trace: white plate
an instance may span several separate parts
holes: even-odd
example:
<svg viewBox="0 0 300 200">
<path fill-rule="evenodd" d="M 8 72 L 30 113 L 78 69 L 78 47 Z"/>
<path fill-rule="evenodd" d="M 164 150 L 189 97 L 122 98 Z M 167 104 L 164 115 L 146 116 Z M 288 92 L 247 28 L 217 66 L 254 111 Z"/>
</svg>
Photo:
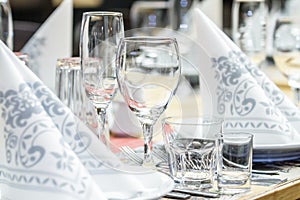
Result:
<svg viewBox="0 0 300 200">
<path fill-rule="evenodd" d="M 253 158 L 253 162 L 268 162 L 283 161 L 299 159 L 300 157 L 300 153 L 298 148 L 298 152 L 293 152 L 283 153 L 275 154 L 270 151 L 262 153 L 258 153 L 254 151 Z"/>
<path fill-rule="evenodd" d="M 296 135 L 292 138 L 287 136 L 281 135 L 276 135 L 269 133 L 270 134 L 265 133 L 267 134 L 258 134 L 254 136 L 253 162 L 269 162 L 278 161 L 291 160 L 300 158 L 300 135 Z"/>
<path fill-rule="evenodd" d="M 157 199 L 171 191 L 174 187 L 174 181 L 170 177 L 165 174 L 159 172 L 137 173 L 127 173 L 119 172 L 111 169 L 103 173 L 96 175 L 96 180 L 100 186 L 105 195 L 108 199 L 123 200 L 127 199 L 134 200 L 138 200 Z"/>
</svg>

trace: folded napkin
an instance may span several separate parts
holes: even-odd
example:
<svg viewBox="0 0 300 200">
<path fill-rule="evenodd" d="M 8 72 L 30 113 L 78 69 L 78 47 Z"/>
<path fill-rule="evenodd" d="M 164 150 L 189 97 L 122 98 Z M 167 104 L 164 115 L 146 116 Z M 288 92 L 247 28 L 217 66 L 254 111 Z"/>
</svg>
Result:
<svg viewBox="0 0 300 200">
<path fill-rule="evenodd" d="M 80 199 L 84 200 L 95 199 L 106 199 L 107 195 L 102 189 L 113 188 L 121 183 L 126 191 L 146 191 L 138 175 L 122 172 L 121 170 L 127 169 L 110 150 L 109 150 L 97 139 L 96 135 L 74 116 L 72 112 L 55 96 L 49 88 L 44 85 L 30 69 L 24 65 L 4 43 L 0 40 L 0 73 L 1 79 L 0 92 L 0 185 L 1 199 L 11 199 L 15 200 L 22 199 L 49 199 L 69 200 Z M 118 183 L 110 180 L 118 178 Z"/>
<path fill-rule="evenodd" d="M 24 46 L 20 51 L 29 55 L 29 66 L 32 70 L 50 89 L 54 91 L 55 83 L 55 69 L 57 58 L 70 57 L 72 54 L 72 43 L 73 39 L 72 35 L 73 31 L 73 4 L 72 0 L 63 0 L 61 3 L 53 12 Z"/>
<path fill-rule="evenodd" d="M 254 133 L 254 145 L 265 144 L 281 144 L 293 141 L 294 137 L 299 137 L 298 131 L 300 131 L 300 111 L 264 73 L 252 63 L 242 51 L 206 16 L 199 9 L 195 8 L 192 12 L 193 20 L 192 30 L 189 35 L 192 39 L 194 43 L 193 48 L 189 50 L 194 56 L 190 60 L 199 72 L 201 84 L 204 89 L 201 93 L 206 92 L 210 95 L 203 95 L 204 100 L 203 113 L 214 113 L 225 117 L 225 129 L 230 130 L 237 130 L 248 131 Z M 268 140 L 271 136 L 272 140 Z M 196 57 L 195 52 L 198 52 Z"/>
</svg>

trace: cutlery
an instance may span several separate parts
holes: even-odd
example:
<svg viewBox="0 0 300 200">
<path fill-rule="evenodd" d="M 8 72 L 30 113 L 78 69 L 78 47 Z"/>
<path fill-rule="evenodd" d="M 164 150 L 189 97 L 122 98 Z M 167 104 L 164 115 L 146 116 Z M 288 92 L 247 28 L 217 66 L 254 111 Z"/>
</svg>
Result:
<svg viewBox="0 0 300 200">
<path fill-rule="evenodd" d="M 191 197 L 191 196 L 192 195 L 183 193 L 175 192 L 170 192 L 165 195 L 164 196 L 165 198 L 169 198 L 182 199 L 187 199 Z"/>
<path fill-rule="evenodd" d="M 212 198 L 216 198 L 220 197 L 220 194 L 212 192 L 203 191 L 188 189 L 175 188 L 171 191 L 176 192 L 188 194 L 194 196 L 200 196 Z"/>
<path fill-rule="evenodd" d="M 275 170 L 279 172 L 288 173 L 291 168 L 291 166 L 286 163 L 288 162 L 284 161 L 282 162 L 270 162 L 254 163 L 253 165 L 253 169 L 262 170 Z"/>
<path fill-rule="evenodd" d="M 127 146 L 124 146 L 120 147 L 120 149 L 128 159 L 130 159 L 133 163 L 138 165 L 142 165 L 143 161 L 143 159 L 137 155 L 137 154 L 131 147 Z"/>
<path fill-rule="evenodd" d="M 266 170 L 268 169 L 264 170 L 252 169 L 252 173 L 254 174 L 258 174 L 273 175 L 279 175 L 280 174 L 278 170 Z"/>
<path fill-rule="evenodd" d="M 256 175 L 252 175 L 251 180 L 251 184 L 254 185 L 261 185 L 266 186 L 282 183 L 287 181 L 289 179 L 285 178 L 283 179 L 279 178 L 276 178 L 265 176 Z"/>
</svg>

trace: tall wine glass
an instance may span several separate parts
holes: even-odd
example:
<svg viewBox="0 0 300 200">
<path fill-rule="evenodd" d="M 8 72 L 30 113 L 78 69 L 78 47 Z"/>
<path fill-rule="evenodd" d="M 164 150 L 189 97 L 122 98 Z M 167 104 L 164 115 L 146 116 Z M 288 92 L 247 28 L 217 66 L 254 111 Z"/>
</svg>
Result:
<svg viewBox="0 0 300 200">
<path fill-rule="evenodd" d="M 109 136 L 105 132 L 105 126 L 106 110 L 115 94 L 117 86 L 115 61 L 116 57 L 117 47 L 120 39 L 124 37 L 124 26 L 122 13 L 116 12 L 85 12 L 83 15 L 80 39 L 80 50 L 82 79 L 85 90 L 85 92 L 95 107 L 98 115 L 98 134 L 101 141 L 108 145 Z"/>
<path fill-rule="evenodd" d="M 120 91 L 131 111 L 136 115 L 142 126 L 144 138 L 144 157 L 143 166 L 153 166 L 152 151 L 152 146 L 153 126 L 166 108 L 177 88 L 180 79 L 181 71 L 181 67 L 178 46 L 176 40 L 171 38 L 147 37 L 127 37 L 129 38 L 122 39 L 119 46 L 117 56 L 117 75 Z"/>
<path fill-rule="evenodd" d="M 277 67 L 282 74 L 288 78 L 288 84 L 293 92 L 294 97 L 294 101 L 297 106 L 300 106 L 300 46 L 300 18 L 290 17 L 287 16 L 278 18 L 276 24 L 274 32 L 273 58 Z"/>
</svg>

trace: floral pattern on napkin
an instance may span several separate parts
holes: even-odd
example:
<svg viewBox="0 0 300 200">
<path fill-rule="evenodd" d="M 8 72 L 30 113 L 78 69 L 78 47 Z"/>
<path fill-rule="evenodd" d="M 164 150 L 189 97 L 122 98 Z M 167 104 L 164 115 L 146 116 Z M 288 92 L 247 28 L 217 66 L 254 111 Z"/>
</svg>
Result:
<svg viewBox="0 0 300 200">
<path fill-rule="evenodd" d="M 4 122 L 5 163 L 0 166 L 0 178 L 1 182 L 8 183 L 14 187 L 31 187 L 42 190 L 52 190 L 76 195 L 85 194 L 88 190 L 88 186 L 91 182 L 91 178 L 89 174 L 80 163 L 77 154 L 83 154 L 87 151 L 92 139 L 91 135 L 78 127 L 79 122 L 69 110 L 40 82 L 21 83 L 17 90 L 12 89 L 5 91 L 0 91 L 0 103 L 2 114 L 1 116 Z M 89 157 L 90 162 L 84 163 L 94 163 L 95 168 L 101 167 L 102 163 L 98 160 Z"/>
<path fill-rule="evenodd" d="M 215 79 L 219 82 L 217 90 L 218 102 L 218 110 L 219 114 L 225 114 L 226 111 L 230 119 L 225 123 L 225 128 L 232 129 L 240 129 L 255 130 L 258 132 L 272 132 L 289 135 L 294 132 L 294 131 L 291 125 L 281 112 L 277 106 L 281 104 L 285 99 L 284 94 L 276 87 L 265 76 L 256 66 L 251 63 L 245 54 L 240 51 L 229 51 L 227 56 L 221 56 L 217 58 L 212 58 L 212 67 L 216 73 Z M 261 115 L 251 119 L 251 114 L 259 111 Z M 264 95 L 259 95 L 259 93 L 266 95 L 270 99 L 264 98 L 260 98 Z M 294 109 L 290 115 L 298 114 Z"/>
<path fill-rule="evenodd" d="M 276 145 L 294 142 L 294 138 L 299 138 L 300 123 L 300 111 L 276 85 L 265 75 L 263 71 L 251 62 L 250 60 L 230 38 L 221 30 L 206 16 L 197 7 L 193 11 L 193 19 L 198 19 L 193 21 L 193 29 L 194 40 L 197 45 L 199 65 L 199 72 L 203 74 L 202 79 L 208 83 L 211 94 L 212 108 L 206 106 L 203 108 L 207 113 L 211 110 L 218 115 L 224 116 L 224 127 L 225 131 L 244 131 L 254 133 L 254 146 L 259 145 Z M 271 136 L 273 140 L 265 140 Z"/>
</svg>

